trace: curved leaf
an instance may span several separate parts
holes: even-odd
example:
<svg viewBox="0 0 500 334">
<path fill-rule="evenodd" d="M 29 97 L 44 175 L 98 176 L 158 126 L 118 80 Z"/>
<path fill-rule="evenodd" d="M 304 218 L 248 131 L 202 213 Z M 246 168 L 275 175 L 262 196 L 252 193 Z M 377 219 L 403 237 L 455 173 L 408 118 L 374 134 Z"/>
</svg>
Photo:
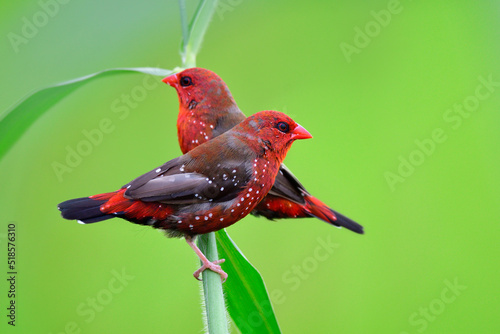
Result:
<svg viewBox="0 0 500 334">
<path fill-rule="evenodd" d="M 78 78 L 53 85 L 33 92 L 29 94 L 16 104 L 8 109 L 0 115 L 0 161 L 15 143 L 34 122 L 50 108 L 72 92 L 83 85 L 95 79 L 118 74 L 135 73 L 142 73 L 160 76 L 166 76 L 174 72 L 169 70 L 145 67 L 143 68 L 118 68 L 105 70 Z"/>
<path fill-rule="evenodd" d="M 215 233 L 220 258 L 225 258 L 226 260 L 223 265 L 223 269 L 228 275 L 227 281 L 222 285 L 226 296 L 229 314 L 239 329 L 243 333 L 281 333 L 264 282 L 259 272 L 250 263 L 223 229 Z"/>
<path fill-rule="evenodd" d="M 210 22 L 217 7 L 218 0 L 201 0 L 197 8 L 189 25 L 189 31 L 186 37 L 184 34 L 181 46 L 181 53 L 183 64 L 183 66 L 187 68 L 196 66 L 196 57 L 201 47 L 202 42 L 207 29 Z M 181 19 L 184 14 L 185 10 L 181 6 Z"/>
</svg>

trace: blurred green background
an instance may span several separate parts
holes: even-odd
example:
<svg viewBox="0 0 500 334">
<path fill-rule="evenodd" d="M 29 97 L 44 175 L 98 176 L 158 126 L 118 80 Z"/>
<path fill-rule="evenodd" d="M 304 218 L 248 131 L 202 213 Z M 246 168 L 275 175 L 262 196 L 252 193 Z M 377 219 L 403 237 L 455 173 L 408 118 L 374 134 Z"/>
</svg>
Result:
<svg viewBox="0 0 500 334">
<path fill-rule="evenodd" d="M 264 109 L 276 109 L 290 114 L 313 134 L 315 139 L 294 144 L 285 163 L 314 195 L 365 226 L 366 235 L 360 236 L 313 219 L 275 221 L 248 217 L 228 229 L 229 234 L 264 277 L 283 333 L 500 333 L 499 265 L 500 143 L 500 6 L 498 2 L 440 1 L 269 1 L 222 0 L 207 34 L 197 64 L 217 72 L 229 86 L 241 109 L 248 115 Z M 27 333 L 197 333 L 203 330 L 198 283 L 190 276 L 199 264 L 191 249 L 181 240 L 164 238 L 159 232 L 116 219 L 86 227 L 60 218 L 56 205 L 64 200 L 113 190 L 150 169 L 180 154 L 175 131 L 178 102 L 175 90 L 142 74 L 110 77 L 88 84 L 50 110 L 28 131 L 0 163 L 1 257 L 5 273 L 7 223 L 17 223 L 18 294 L 16 328 L 7 325 L 7 281 L 0 279 L 2 331 Z M 2 2 L 0 14 L 1 54 L 0 108 L 2 112 L 33 89 L 112 67 L 158 66 L 171 69 L 179 65 L 180 23 L 177 1 L 41 1 Z M 76 149 L 104 118 L 110 120 L 112 127 L 70 171 L 57 175 L 53 163 L 67 164 L 68 150 Z M 188 1 L 190 14 L 198 2 Z M 26 22 L 40 25 L 29 31 Z"/>
</svg>

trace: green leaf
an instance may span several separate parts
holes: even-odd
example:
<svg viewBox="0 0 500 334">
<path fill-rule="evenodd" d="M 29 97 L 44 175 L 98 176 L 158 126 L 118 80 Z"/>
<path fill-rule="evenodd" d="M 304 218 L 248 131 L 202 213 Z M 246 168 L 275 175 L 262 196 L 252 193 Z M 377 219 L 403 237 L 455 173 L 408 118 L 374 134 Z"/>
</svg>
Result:
<svg viewBox="0 0 500 334">
<path fill-rule="evenodd" d="M 178 0 L 180 12 L 181 26 L 182 33 L 181 46 L 180 54 L 182 55 L 184 51 L 184 46 L 189 38 L 189 30 L 187 20 L 187 16 L 186 9 L 185 0 Z"/>
<path fill-rule="evenodd" d="M 272 305 L 263 280 L 260 274 L 250 263 L 227 234 L 225 230 L 221 230 L 216 233 L 217 246 L 220 258 L 226 259 L 222 266 L 228 275 L 227 281 L 222 285 L 226 296 L 229 314 L 239 329 L 243 333 L 281 333 L 278 323 L 273 310 Z"/>
<path fill-rule="evenodd" d="M 217 7 L 217 0 L 201 0 L 198 7 L 195 12 L 189 26 L 189 30 L 187 38 L 185 36 L 181 45 L 181 53 L 183 65 L 185 68 L 194 67 L 196 63 L 196 57 L 199 52 L 206 31 L 214 13 Z M 183 9 L 181 6 L 181 18 L 183 14 Z"/>
<path fill-rule="evenodd" d="M 15 143 L 35 121 L 49 109 L 75 90 L 87 83 L 95 79 L 118 74 L 135 73 L 144 73 L 163 77 L 173 73 L 172 71 L 158 68 L 145 68 L 123 68 L 109 69 L 75 79 L 56 84 L 33 92 L 29 94 L 16 104 L 4 112 L 0 116 L 0 141 L 2 145 L 0 147 L 0 161 Z"/>
</svg>

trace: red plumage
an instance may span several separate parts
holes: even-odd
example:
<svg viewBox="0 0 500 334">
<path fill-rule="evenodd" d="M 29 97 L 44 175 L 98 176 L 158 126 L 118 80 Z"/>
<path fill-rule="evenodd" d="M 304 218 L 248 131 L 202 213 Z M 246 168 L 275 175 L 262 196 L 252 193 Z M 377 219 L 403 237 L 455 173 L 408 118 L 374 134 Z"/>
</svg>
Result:
<svg viewBox="0 0 500 334">
<path fill-rule="evenodd" d="M 227 86 L 218 75 L 211 71 L 200 68 L 191 68 L 165 78 L 163 81 L 175 88 L 178 94 L 180 107 L 177 121 L 178 139 L 182 152 L 186 153 L 198 146 L 224 133 L 243 121 L 246 117 L 239 109 Z M 251 214 L 264 216 L 269 219 L 288 218 L 315 217 L 334 225 L 344 227 L 358 233 L 363 233 L 363 227 L 350 219 L 338 213 L 316 198 L 312 196 L 298 180 L 283 164 L 273 186 L 269 193 L 257 206 Z"/>
<path fill-rule="evenodd" d="M 58 205 L 62 215 L 65 219 L 76 219 L 85 224 L 116 217 L 122 218 L 141 225 L 147 225 L 167 231 L 170 236 L 185 236 L 187 241 L 200 257 L 204 265 L 195 274 L 196 278 L 200 271 L 209 268 L 221 274 L 223 280 L 227 276 L 216 263 L 210 263 L 196 247 L 192 239 L 197 235 L 219 230 L 233 224 L 250 213 L 269 191 L 280 168 L 281 163 L 294 140 L 312 138 L 307 131 L 283 113 L 272 111 L 265 111 L 253 115 L 230 130 L 210 141 L 198 146 L 187 153 L 160 166 L 130 182 L 117 191 L 66 201 Z"/>
</svg>

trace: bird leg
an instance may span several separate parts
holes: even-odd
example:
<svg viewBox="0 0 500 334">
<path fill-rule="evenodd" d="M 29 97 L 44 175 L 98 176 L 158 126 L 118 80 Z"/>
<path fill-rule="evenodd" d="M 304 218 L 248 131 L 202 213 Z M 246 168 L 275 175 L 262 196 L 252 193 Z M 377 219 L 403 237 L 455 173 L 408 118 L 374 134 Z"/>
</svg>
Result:
<svg viewBox="0 0 500 334">
<path fill-rule="evenodd" d="M 197 280 L 202 281 L 199 277 L 201 272 L 207 269 L 209 269 L 219 274 L 223 283 L 225 282 L 228 276 L 222 269 L 219 263 L 223 263 L 226 259 L 221 259 L 211 262 L 206 257 L 197 246 L 194 241 L 194 239 L 190 236 L 186 236 L 185 239 L 189 246 L 193 249 L 200 259 L 202 263 L 201 267 L 192 274 Z"/>
</svg>

